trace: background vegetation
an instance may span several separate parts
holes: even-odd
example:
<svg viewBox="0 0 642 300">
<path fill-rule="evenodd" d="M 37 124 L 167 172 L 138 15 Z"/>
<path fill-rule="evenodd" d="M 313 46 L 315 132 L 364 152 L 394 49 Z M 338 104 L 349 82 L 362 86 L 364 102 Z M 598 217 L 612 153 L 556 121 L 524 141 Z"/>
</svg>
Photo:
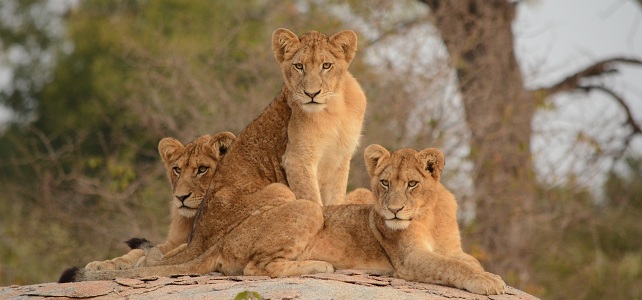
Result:
<svg viewBox="0 0 642 300">
<path fill-rule="evenodd" d="M 0 92 L 0 102 L 12 111 L 11 120 L 5 124 L 0 135 L 0 259 L 0 285 L 23 284 L 55 281 L 64 268 L 122 254 L 127 249 L 122 241 L 136 235 L 162 242 L 167 229 L 170 191 L 155 148 L 160 139 L 169 135 L 186 142 L 197 136 L 220 131 L 240 132 L 278 93 L 282 80 L 270 49 L 271 32 L 281 26 L 299 33 L 312 29 L 331 34 L 347 27 L 359 32 L 359 54 L 350 69 L 363 86 L 369 100 L 362 146 L 377 142 L 391 149 L 440 147 L 449 159 L 443 181 L 459 198 L 465 250 L 478 257 L 487 268 L 502 275 L 511 284 L 546 299 L 641 299 L 642 293 L 642 157 L 629 149 L 640 132 L 639 120 L 617 91 L 598 81 L 585 84 L 584 77 L 603 77 L 621 63 L 639 64 L 635 58 L 614 58 L 598 61 L 552 85 L 526 89 L 513 47 L 511 27 L 519 1 L 320 1 L 316 0 L 238 1 L 180 0 L 148 1 L 0 1 L 0 75 L 8 73 L 9 82 Z M 589 185 L 574 173 L 551 182 L 549 174 L 537 174 L 534 162 L 542 159 L 529 142 L 536 133 L 532 120 L 544 111 L 555 111 L 555 94 L 574 93 L 579 98 L 596 89 L 608 94 L 622 107 L 621 120 L 613 121 L 623 133 L 579 131 L 576 144 L 590 146 L 590 159 L 617 162 L 603 181 Z M 349 189 L 368 185 L 360 150 L 353 159 Z M 613 150 L 602 144 L 597 135 L 619 140 Z M 505 97 L 488 97 L 486 91 L 503 87 Z M 488 66 L 506 63 L 508 67 L 490 72 Z M 555 138 L 554 133 L 544 133 L 544 138 Z"/>
</svg>

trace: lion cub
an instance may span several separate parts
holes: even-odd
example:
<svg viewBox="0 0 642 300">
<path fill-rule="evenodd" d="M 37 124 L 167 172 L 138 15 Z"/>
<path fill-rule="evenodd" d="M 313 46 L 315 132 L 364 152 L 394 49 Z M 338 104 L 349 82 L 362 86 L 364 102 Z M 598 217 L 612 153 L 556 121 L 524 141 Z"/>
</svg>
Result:
<svg viewBox="0 0 642 300">
<path fill-rule="evenodd" d="M 158 146 L 158 150 L 165 167 L 169 181 L 173 190 L 170 213 L 171 219 L 167 240 L 163 243 L 156 246 L 161 253 L 166 253 L 187 242 L 189 237 L 197 210 L 209 186 L 218 165 L 224 155 L 236 137 L 231 132 L 221 132 L 212 136 L 208 135 L 201 136 L 186 145 L 181 144 L 178 140 L 168 137 L 161 140 Z M 145 254 L 142 249 L 133 249 L 140 247 L 139 243 L 145 241 L 140 239 L 132 239 L 127 242 L 133 250 L 122 256 L 110 260 L 89 262 L 84 269 L 91 270 L 109 270 L 133 268 Z"/>
<path fill-rule="evenodd" d="M 359 84 L 348 70 L 357 48 L 357 35 L 351 31 L 343 31 L 329 37 L 314 31 L 309 32 L 299 37 L 291 31 L 281 28 L 274 32 L 272 46 L 276 60 L 280 65 L 284 81 L 284 93 L 292 112 L 287 128 L 287 136 L 288 140 L 282 164 L 286 171 L 288 185 L 298 199 L 306 199 L 324 205 L 343 204 L 346 192 L 350 162 L 359 142 L 366 105 L 366 97 Z"/>
<path fill-rule="evenodd" d="M 479 262 L 473 257 L 462 251 L 459 230 L 456 218 L 457 210 L 457 203 L 454 196 L 439 181 L 445 162 L 444 154 L 436 148 L 429 148 L 418 152 L 408 148 L 400 149 L 391 153 L 381 146 L 376 144 L 367 147 L 364 154 L 367 170 L 371 180 L 371 188 L 376 200 L 369 222 L 375 236 L 387 254 L 394 269 L 394 276 L 409 280 L 443 284 L 481 294 L 504 294 L 505 284 L 499 276 L 484 271 Z"/>
<path fill-rule="evenodd" d="M 412 149 L 401 149 L 390 153 L 380 145 L 371 145 L 365 151 L 364 155 L 373 193 L 363 188 L 349 194 L 349 201 L 354 202 L 364 201 L 373 205 L 347 205 L 324 207 L 325 224 L 298 259 L 328 261 L 337 269 L 361 269 L 372 273 L 387 274 L 407 280 L 441 284 L 455 287 L 479 294 L 504 294 L 506 286 L 499 276 L 484 271 L 476 259 L 462 251 L 460 240 L 460 235 L 456 218 L 457 204 L 455 198 L 439 181 L 445 160 L 441 151 L 431 148 L 418 152 Z"/>
</svg>

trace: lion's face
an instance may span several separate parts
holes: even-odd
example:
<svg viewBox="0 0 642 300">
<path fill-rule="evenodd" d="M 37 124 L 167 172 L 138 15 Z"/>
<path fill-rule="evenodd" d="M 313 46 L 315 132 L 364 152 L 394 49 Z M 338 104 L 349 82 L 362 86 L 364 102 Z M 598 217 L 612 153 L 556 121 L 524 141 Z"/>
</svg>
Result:
<svg viewBox="0 0 642 300">
<path fill-rule="evenodd" d="M 172 204 L 177 207 L 177 212 L 181 215 L 188 218 L 195 216 L 196 212 L 208 189 L 217 167 L 223 156 L 235 138 L 234 134 L 227 132 L 218 133 L 213 136 L 205 135 L 198 138 L 184 146 L 179 141 L 172 138 L 164 138 L 159 144 L 158 149 L 165 166 L 168 178 L 173 188 Z"/>
<path fill-rule="evenodd" d="M 355 33 L 351 31 L 342 31 L 331 37 L 315 31 L 308 32 L 300 37 L 288 30 L 280 28 L 273 33 L 273 49 L 275 57 L 280 64 L 286 86 L 293 94 L 288 103 L 291 107 L 298 106 L 303 110 L 309 112 L 315 112 L 322 111 L 335 96 L 341 76 L 345 74 L 356 50 L 357 44 L 357 38 Z"/>
<path fill-rule="evenodd" d="M 437 193 L 436 189 L 444 164 L 444 157 L 442 152 L 434 148 L 430 148 L 419 152 L 408 148 L 398 150 L 391 153 L 379 145 L 370 145 L 365 151 L 366 164 L 371 180 L 371 189 L 376 198 L 375 205 L 375 210 L 384 218 L 386 226 L 395 230 L 407 229 L 414 217 L 429 213 L 435 205 Z"/>
</svg>

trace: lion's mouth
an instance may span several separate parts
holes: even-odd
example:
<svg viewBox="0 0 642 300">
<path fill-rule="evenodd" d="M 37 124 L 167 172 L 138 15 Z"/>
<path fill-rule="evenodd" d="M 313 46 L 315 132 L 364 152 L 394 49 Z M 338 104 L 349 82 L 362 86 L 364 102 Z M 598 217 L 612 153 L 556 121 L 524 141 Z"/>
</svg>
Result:
<svg viewBox="0 0 642 300">
<path fill-rule="evenodd" d="M 408 219 L 401 218 L 397 216 L 392 217 L 387 219 L 389 221 L 412 221 L 412 218 L 406 218 Z"/>
<path fill-rule="evenodd" d="M 385 221 L 385 225 L 389 228 L 395 230 L 403 230 L 407 228 L 408 228 L 411 223 L 410 220 L 406 220 L 397 218 L 392 218 L 394 219 L 389 219 Z"/>
<path fill-rule="evenodd" d="M 312 100 L 311 101 L 304 103 L 301 106 L 304 111 L 313 112 L 317 112 L 321 111 L 326 108 L 326 103 L 319 102 Z"/>
</svg>

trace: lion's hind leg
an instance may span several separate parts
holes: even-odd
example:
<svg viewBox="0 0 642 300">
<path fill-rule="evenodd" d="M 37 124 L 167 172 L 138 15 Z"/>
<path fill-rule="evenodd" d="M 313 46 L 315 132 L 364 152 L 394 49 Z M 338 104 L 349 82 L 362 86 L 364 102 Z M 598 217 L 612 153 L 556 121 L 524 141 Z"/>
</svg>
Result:
<svg viewBox="0 0 642 300">
<path fill-rule="evenodd" d="M 257 240 L 257 244 L 261 245 L 254 257 L 246 266 L 243 273 L 247 275 L 265 275 L 273 277 L 290 276 L 328 272 L 333 272 L 334 268 L 329 262 L 314 260 L 297 260 L 313 238 L 322 228 L 324 221 L 321 206 L 309 200 L 297 200 L 278 206 L 264 213 L 262 225 L 257 228 L 271 228 Z"/>
<path fill-rule="evenodd" d="M 324 223 L 323 212 L 320 205 L 308 200 L 277 200 L 281 198 L 289 199 L 295 195 L 284 185 L 271 185 L 259 193 L 252 195 L 254 201 L 262 201 L 267 204 L 266 209 L 260 209 L 249 217 L 228 235 L 224 244 L 222 253 L 223 259 L 229 267 L 223 267 L 225 273 L 242 273 L 246 275 L 288 276 L 324 272 L 332 272 L 333 268 L 330 263 L 322 261 L 298 261 L 298 258 L 321 229 Z M 276 199 L 268 202 L 267 199 Z"/>
</svg>

